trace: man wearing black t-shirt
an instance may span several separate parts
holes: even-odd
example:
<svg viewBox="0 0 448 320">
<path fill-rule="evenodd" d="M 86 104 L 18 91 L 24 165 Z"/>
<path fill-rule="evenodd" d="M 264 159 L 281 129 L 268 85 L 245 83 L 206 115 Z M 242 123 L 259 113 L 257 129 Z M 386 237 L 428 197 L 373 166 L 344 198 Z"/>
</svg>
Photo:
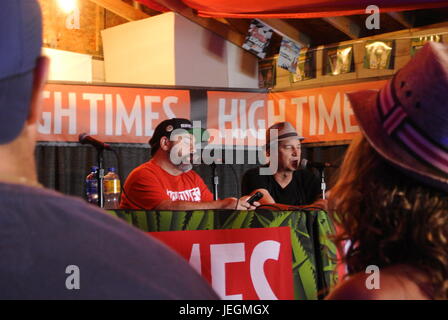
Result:
<svg viewBox="0 0 448 320">
<path fill-rule="evenodd" d="M 304 138 L 299 136 L 293 126 L 288 122 L 281 122 L 273 125 L 267 130 L 266 143 L 266 152 L 271 162 L 268 166 L 259 167 L 248 170 L 244 175 L 242 181 L 242 190 L 243 194 L 252 194 L 258 191 L 263 192 L 263 197 L 259 202 L 263 204 L 274 203 L 298 206 L 301 205 L 308 205 L 318 200 L 321 194 L 319 179 L 310 172 L 305 170 L 299 170 L 301 151 L 301 141 Z M 272 169 L 272 162 L 277 161 L 276 168 Z"/>
</svg>

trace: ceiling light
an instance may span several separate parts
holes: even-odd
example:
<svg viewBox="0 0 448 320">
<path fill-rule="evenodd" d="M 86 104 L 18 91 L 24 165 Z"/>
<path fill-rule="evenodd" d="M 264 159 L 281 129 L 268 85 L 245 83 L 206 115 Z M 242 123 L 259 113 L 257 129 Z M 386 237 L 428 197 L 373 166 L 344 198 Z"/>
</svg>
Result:
<svg viewBox="0 0 448 320">
<path fill-rule="evenodd" d="M 76 0 L 58 0 L 58 4 L 60 8 L 63 12 L 68 14 L 69 13 L 73 11 L 76 7 Z"/>
</svg>

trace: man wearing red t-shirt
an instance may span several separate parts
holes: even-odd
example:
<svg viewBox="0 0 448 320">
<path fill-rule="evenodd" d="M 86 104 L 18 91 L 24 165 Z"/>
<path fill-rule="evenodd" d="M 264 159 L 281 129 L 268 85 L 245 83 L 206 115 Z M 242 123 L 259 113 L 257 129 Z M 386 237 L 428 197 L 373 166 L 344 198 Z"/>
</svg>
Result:
<svg viewBox="0 0 448 320">
<path fill-rule="evenodd" d="M 152 159 L 136 168 L 128 176 L 124 186 L 125 193 L 122 194 L 120 208 L 127 209 L 170 210 L 222 209 L 253 210 L 259 203 L 255 202 L 253 207 L 247 202 L 249 195 L 239 199 L 229 198 L 213 201 L 213 196 L 202 179 L 196 172 L 192 171 L 191 156 L 195 151 L 195 138 L 192 133 L 193 125 L 188 119 L 174 118 L 162 122 L 157 126 L 150 141 Z"/>
</svg>

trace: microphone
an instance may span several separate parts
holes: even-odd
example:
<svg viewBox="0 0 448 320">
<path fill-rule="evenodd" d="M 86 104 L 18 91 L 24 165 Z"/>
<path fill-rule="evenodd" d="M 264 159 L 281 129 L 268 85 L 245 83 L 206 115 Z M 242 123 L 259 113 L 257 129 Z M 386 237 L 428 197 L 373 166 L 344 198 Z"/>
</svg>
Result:
<svg viewBox="0 0 448 320">
<path fill-rule="evenodd" d="M 111 146 L 108 144 L 95 139 L 86 133 L 81 133 L 79 136 L 79 142 L 82 144 L 89 144 L 93 146 L 99 150 L 103 150 L 104 149 L 108 150 L 112 150 Z"/>
<path fill-rule="evenodd" d="M 302 159 L 300 165 L 302 169 L 313 168 L 319 169 L 330 168 L 337 168 L 340 167 L 327 162 L 313 162 L 306 159 Z"/>
</svg>

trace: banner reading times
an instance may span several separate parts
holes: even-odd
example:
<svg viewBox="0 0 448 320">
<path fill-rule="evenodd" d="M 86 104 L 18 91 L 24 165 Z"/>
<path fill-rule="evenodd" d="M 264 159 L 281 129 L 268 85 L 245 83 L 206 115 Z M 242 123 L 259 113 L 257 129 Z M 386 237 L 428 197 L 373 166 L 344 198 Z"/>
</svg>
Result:
<svg viewBox="0 0 448 320">
<path fill-rule="evenodd" d="M 79 134 L 85 132 L 103 141 L 110 142 L 133 143 L 147 143 L 158 123 L 166 119 L 175 117 L 190 118 L 190 96 L 188 90 L 173 90 L 117 87 L 49 84 L 43 94 L 43 110 L 38 129 L 38 141 L 78 141 Z"/>
<path fill-rule="evenodd" d="M 216 129 L 214 143 L 226 145 L 233 144 L 240 145 L 261 146 L 265 144 L 265 129 L 277 122 L 289 121 L 305 139 L 305 143 L 314 142 L 350 140 L 359 130 L 346 94 L 355 91 L 381 88 L 384 84 L 385 80 L 379 81 L 353 84 L 265 94 L 243 93 L 215 91 L 208 91 L 208 128 Z"/>
<path fill-rule="evenodd" d="M 79 134 L 85 132 L 105 142 L 136 143 L 147 143 L 158 123 L 168 118 L 179 117 L 191 119 L 191 114 L 200 115 L 191 120 L 201 120 L 202 126 L 206 123 L 211 135 L 211 145 L 237 145 L 260 146 L 265 145 L 265 129 L 276 122 L 289 121 L 294 125 L 299 133 L 306 138 L 305 143 L 314 142 L 349 140 L 359 131 L 346 93 L 361 90 L 382 88 L 384 81 L 378 81 L 274 93 L 251 92 L 207 91 L 207 111 L 202 103 L 190 103 L 190 90 L 139 88 L 52 84 L 47 85 L 43 95 L 43 109 L 38 127 L 38 141 L 78 141 Z"/>
</svg>

